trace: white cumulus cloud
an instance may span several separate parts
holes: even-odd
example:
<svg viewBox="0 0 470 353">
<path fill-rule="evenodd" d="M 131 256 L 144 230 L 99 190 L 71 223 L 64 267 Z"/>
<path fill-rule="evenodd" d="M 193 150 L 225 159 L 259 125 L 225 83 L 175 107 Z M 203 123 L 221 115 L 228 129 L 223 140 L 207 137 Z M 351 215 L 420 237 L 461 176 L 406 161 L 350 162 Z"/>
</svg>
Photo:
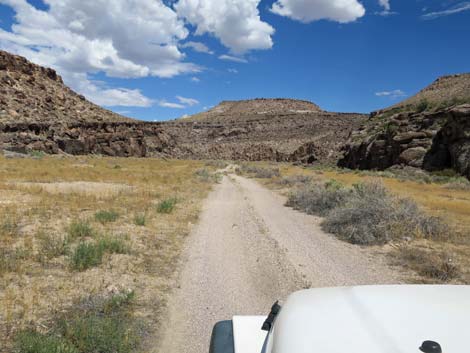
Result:
<svg viewBox="0 0 470 353">
<path fill-rule="evenodd" d="M 272 6 L 271 10 L 273 13 L 306 23 L 324 19 L 344 23 L 352 22 L 365 15 L 365 8 L 359 1 L 355 0 L 277 0 Z"/>
<path fill-rule="evenodd" d="M 184 61 L 184 54 L 178 50 L 178 42 L 185 39 L 189 33 L 184 23 L 172 9 L 159 0 L 43 0 L 48 8 L 44 10 L 38 9 L 25 0 L 0 0 L 0 4 L 10 6 L 15 12 L 15 21 L 10 32 L 0 28 L 0 48 L 25 56 L 38 64 L 55 68 L 64 78 L 66 83 L 98 104 L 107 105 L 124 105 L 149 106 L 151 100 L 143 96 L 140 91 L 121 88 L 109 88 L 98 85 L 88 77 L 91 73 L 103 72 L 110 77 L 130 78 L 150 76 L 170 77 L 187 72 L 194 72 L 199 70 L 198 66 Z"/>
<path fill-rule="evenodd" d="M 260 0 L 179 0 L 174 7 L 179 16 L 186 19 L 190 24 L 196 27 L 195 35 L 202 35 L 206 33 L 213 35 L 219 39 L 223 45 L 230 49 L 234 54 L 241 54 L 250 50 L 261 49 L 268 49 L 272 47 L 273 43 L 271 36 L 273 35 L 274 29 L 271 25 L 261 20 L 258 8 Z"/>
</svg>

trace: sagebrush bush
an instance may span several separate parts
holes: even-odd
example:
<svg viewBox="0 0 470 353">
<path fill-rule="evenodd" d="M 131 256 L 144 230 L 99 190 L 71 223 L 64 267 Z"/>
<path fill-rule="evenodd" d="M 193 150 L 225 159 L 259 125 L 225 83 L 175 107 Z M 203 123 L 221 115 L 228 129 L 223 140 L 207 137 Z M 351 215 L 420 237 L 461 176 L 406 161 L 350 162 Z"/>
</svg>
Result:
<svg viewBox="0 0 470 353">
<path fill-rule="evenodd" d="M 448 231 L 448 226 L 438 218 L 426 215 L 412 200 L 395 197 L 389 194 L 384 186 L 377 181 L 355 185 L 343 204 L 335 208 L 327 214 L 322 226 L 325 230 L 355 244 L 372 244 L 385 243 L 393 239 L 399 239 L 419 237 L 428 238 L 437 238 L 445 235 Z"/>
<path fill-rule="evenodd" d="M 288 200 L 286 205 L 295 209 L 300 210 L 309 214 L 313 214 L 323 216 L 329 213 L 333 209 L 339 206 L 345 202 L 350 192 L 340 184 L 335 181 L 331 181 L 323 184 L 306 184 L 301 186 L 289 194 Z"/>
<path fill-rule="evenodd" d="M 158 213 L 168 214 L 173 212 L 177 203 L 177 199 L 174 197 L 166 199 L 158 203 L 156 208 Z"/>
<path fill-rule="evenodd" d="M 209 169 L 203 168 L 202 169 L 198 169 L 195 173 L 195 174 L 201 181 L 206 182 L 219 182 L 221 179 L 221 174 L 219 173 L 213 173 L 208 170 Z"/>
<path fill-rule="evenodd" d="M 78 220 L 74 220 L 69 226 L 67 231 L 70 238 L 72 239 L 81 238 L 92 237 L 95 235 L 95 231 L 87 221 Z"/>
<path fill-rule="evenodd" d="M 103 224 L 111 222 L 115 222 L 118 219 L 119 215 L 116 211 L 112 210 L 101 210 L 95 213 L 95 220 Z"/>
</svg>

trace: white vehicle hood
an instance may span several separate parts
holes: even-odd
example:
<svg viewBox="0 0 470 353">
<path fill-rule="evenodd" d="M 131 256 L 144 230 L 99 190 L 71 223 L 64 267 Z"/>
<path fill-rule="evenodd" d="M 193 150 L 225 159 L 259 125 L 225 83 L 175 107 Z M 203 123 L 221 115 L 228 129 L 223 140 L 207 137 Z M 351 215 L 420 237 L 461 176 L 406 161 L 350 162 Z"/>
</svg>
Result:
<svg viewBox="0 0 470 353">
<path fill-rule="evenodd" d="M 426 340 L 436 341 L 441 345 L 443 353 L 457 353 L 470 352 L 469 344 L 470 310 L 470 286 L 446 286 L 404 285 L 402 286 L 370 286 L 343 288 L 330 288 L 305 290 L 292 294 L 283 306 L 276 320 L 269 340 L 267 353 L 410 353 L 419 353 L 422 342 Z M 246 353 L 237 349 L 236 353 Z"/>
</svg>

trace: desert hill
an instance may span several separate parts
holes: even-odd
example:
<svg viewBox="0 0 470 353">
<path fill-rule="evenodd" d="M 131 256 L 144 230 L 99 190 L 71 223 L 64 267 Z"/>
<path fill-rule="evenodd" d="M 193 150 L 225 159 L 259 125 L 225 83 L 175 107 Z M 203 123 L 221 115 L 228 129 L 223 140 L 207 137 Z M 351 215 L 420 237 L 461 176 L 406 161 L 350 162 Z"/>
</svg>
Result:
<svg viewBox="0 0 470 353">
<path fill-rule="evenodd" d="M 265 98 L 258 98 L 256 99 L 233 101 L 223 101 L 215 107 L 207 111 L 192 116 L 185 119 L 194 121 L 199 120 L 203 120 L 222 121 L 242 118 L 250 120 L 255 119 L 261 115 L 285 115 L 303 113 L 313 113 L 322 111 L 317 105 L 311 102 L 302 100 L 278 98 L 271 99 Z"/>
<path fill-rule="evenodd" d="M 410 166 L 433 171 L 447 169 L 453 169 L 470 178 L 470 74 L 462 74 L 441 77 L 414 96 L 394 106 L 371 114 L 369 119 L 358 129 L 352 132 L 349 140 L 344 149 L 345 154 L 343 159 L 339 161 L 339 165 L 344 167 L 364 169 L 385 169 L 395 165 Z"/>
<path fill-rule="evenodd" d="M 130 120 L 87 101 L 83 96 L 76 93 L 64 84 L 61 77 L 52 68 L 45 68 L 34 64 L 22 57 L 0 50 L 0 123 L 6 123 L 10 122 L 23 123 L 32 122 L 36 123 L 59 122 L 65 123 L 108 122 L 121 122 Z"/>
</svg>

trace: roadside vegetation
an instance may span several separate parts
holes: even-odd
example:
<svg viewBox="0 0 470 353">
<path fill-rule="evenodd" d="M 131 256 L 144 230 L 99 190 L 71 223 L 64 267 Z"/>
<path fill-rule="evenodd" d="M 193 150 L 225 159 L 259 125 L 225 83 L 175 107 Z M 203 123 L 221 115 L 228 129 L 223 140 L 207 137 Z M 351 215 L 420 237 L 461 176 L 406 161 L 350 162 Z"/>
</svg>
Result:
<svg viewBox="0 0 470 353">
<path fill-rule="evenodd" d="M 159 326 L 159 315 L 163 309 L 183 241 L 191 226 L 196 222 L 201 203 L 216 180 L 197 170 L 206 169 L 208 175 L 215 174 L 216 166 L 206 165 L 202 162 L 88 157 L 63 158 L 46 156 L 40 158 L 6 159 L 0 156 L 0 332 L 1 352 L 34 353 L 130 352 L 145 351 L 147 346 L 155 346 L 155 334 Z"/>
<path fill-rule="evenodd" d="M 259 180 L 264 184 L 285 194 L 287 198 L 287 205 L 303 212 L 322 217 L 322 226 L 324 230 L 345 241 L 363 246 L 371 246 L 389 257 L 391 264 L 404 268 L 410 276 L 409 281 L 429 283 L 470 283 L 470 181 L 449 170 L 431 173 L 412 168 L 395 168 L 385 171 L 355 171 L 324 166 L 306 167 L 278 164 L 280 175 Z M 270 163 L 252 163 L 249 170 L 274 168 Z M 255 177 L 255 173 L 245 173 L 245 175 Z"/>
</svg>

